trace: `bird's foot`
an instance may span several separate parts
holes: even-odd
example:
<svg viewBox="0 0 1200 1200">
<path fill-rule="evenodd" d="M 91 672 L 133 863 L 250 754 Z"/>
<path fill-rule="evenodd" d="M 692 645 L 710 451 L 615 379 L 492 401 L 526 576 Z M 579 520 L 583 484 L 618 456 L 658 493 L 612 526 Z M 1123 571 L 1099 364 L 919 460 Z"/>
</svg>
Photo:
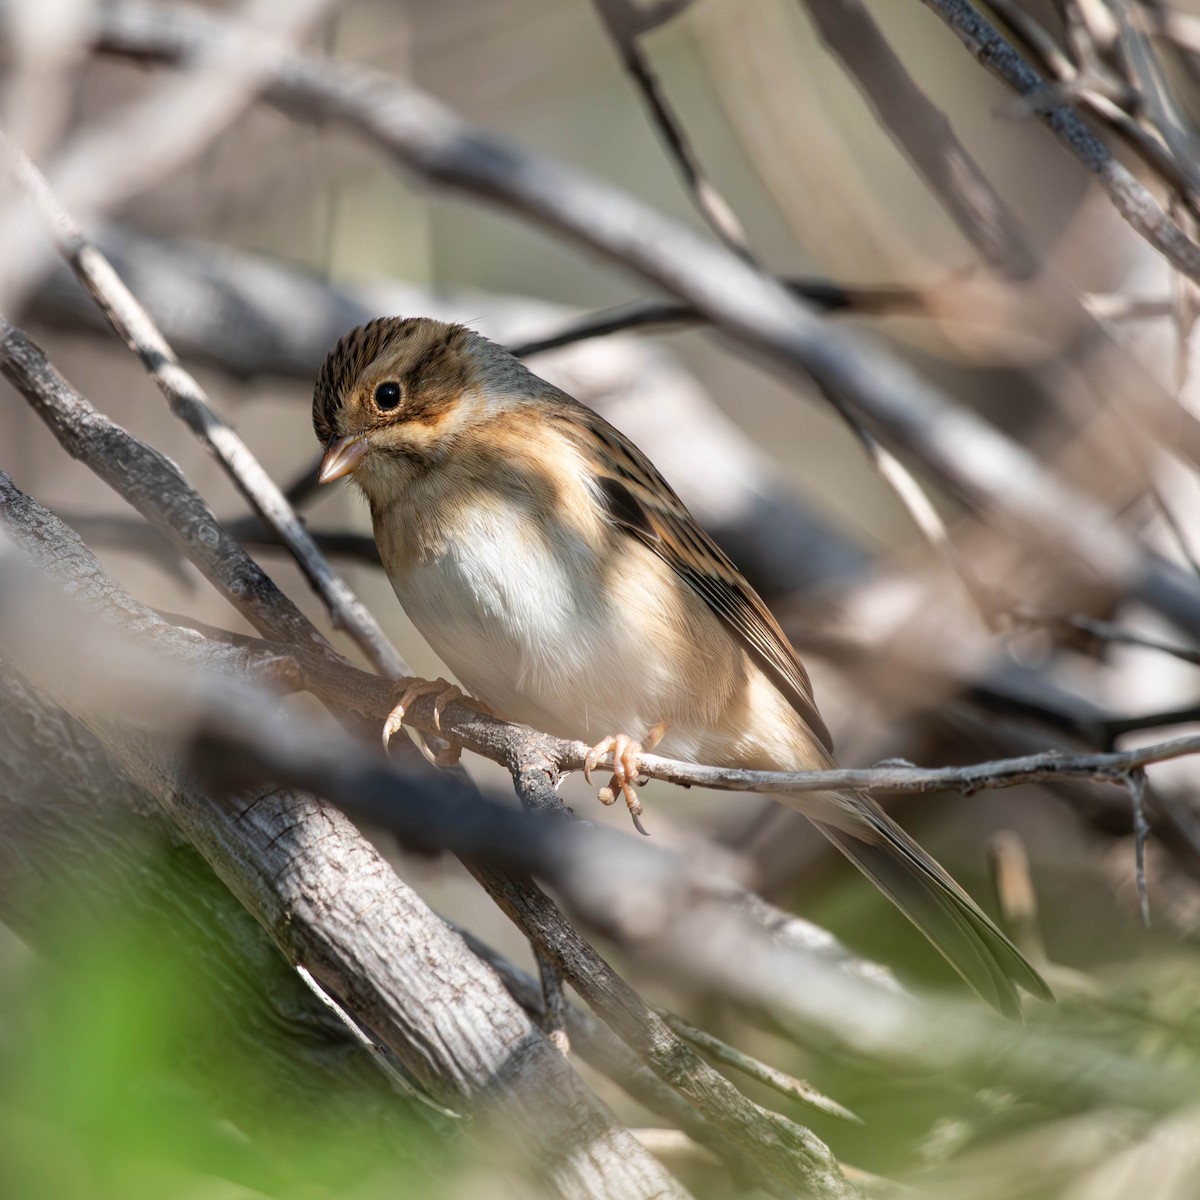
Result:
<svg viewBox="0 0 1200 1200">
<path fill-rule="evenodd" d="M 435 729 L 441 734 L 441 716 L 447 705 L 456 701 L 490 716 L 499 716 L 495 711 L 478 699 L 464 695 L 458 686 L 440 678 L 432 680 L 413 677 L 397 681 L 397 689 L 400 693 L 384 724 L 382 735 L 383 744 L 386 752 L 392 739 L 400 729 L 407 710 L 415 700 L 430 694 L 435 695 L 433 721 Z M 461 757 L 462 745 L 450 739 L 436 752 L 432 750 L 424 735 L 418 731 L 418 743 L 422 753 L 434 766 L 447 767 L 456 766 Z"/>
<path fill-rule="evenodd" d="M 613 759 L 613 774 L 609 784 L 598 791 L 598 799 L 605 805 L 614 804 L 618 792 L 624 797 L 635 827 L 643 836 L 649 836 L 640 819 L 644 809 L 635 789 L 644 783 L 640 778 L 639 760 L 643 751 L 653 750 L 668 730 L 668 722 L 659 722 L 649 732 L 643 744 L 624 734 L 609 735 L 593 746 L 586 756 L 583 771 L 586 782 L 591 783 L 591 773 L 603 757 L 611 752 Z"/>
</svg>

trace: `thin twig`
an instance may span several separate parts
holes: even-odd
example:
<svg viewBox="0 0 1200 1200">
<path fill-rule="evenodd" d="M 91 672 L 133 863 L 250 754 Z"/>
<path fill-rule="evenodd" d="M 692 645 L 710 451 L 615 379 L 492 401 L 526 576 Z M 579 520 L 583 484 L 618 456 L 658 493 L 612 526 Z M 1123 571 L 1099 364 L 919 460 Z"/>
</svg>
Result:
<svg viewBox="0 0 1200 1200">
<path fill-rule="evenodd" d="M 559 330 L 535 339 L 508 345 L 508 351 L 521 359 L 582 341 L 649 326 L 709 323 L 712 319 L 692 304 L 653 300 L 636 302 L 571 319 Z M 832 314 L 873 315 L 920 315 L 928 311 L 930 291 L 902 287 L 842 285 L 819 279 L 782 279 L 781 283 L 793 295 L 807 302 L 818 311 Z"/>
<path fill-rule="evenodd" d="M 852 1111 L 828 1097 L 806 1082 L 779 1070 L 739 1050 L 722 1040 L 664 1009 L 657 1009 L 658 1014 L 674 1032 L 710 1057 L 737 1070 L 785 1096 L 830 1115 L 862 1125 L 862 1120 Z"/>
<path fill-rule="evenodd" d="M 1144 770 L 1136 767 L 1123 777 L 1130 796 L 1135 843 L 1135 877 L 1141 918 L 1144 927 L 1148 929 L 1151 923 L 1145 869 L 1145 848 L 1150 829 L 1146 814 L 1146 776 Z"/>
<path fill-rule="evenodd" d="M 1085 308 L 1098 320 L 1103 322 L 1114 321 L 1157 319 L 1172 316 L 1174 312 L 1174 303 L 1170 297 L 1135 296 L 1124 293 L 1086 293 L 1081 297 Z"/>
<path fill-rule="evenodd" d="M 1134 646 L 1167 654 L 1194 665 L 1200 665 L 1200 650 L 1167 642 L 1085 614 L 1042 613 L 1023 606 L 1016 606 L 1007 611 L 1006 616 L 1017 626 L 1050 628 L 1062 633 L 1066 631 L 1077 631 L 1104 642 Z"/>
<path fill-rule="evenodd" d="M 1043 69 L 1059 80 L 1072 78 L 1077 68 L 1042 25 L 1016 0 L 987 0 L 988 5 L 1039 60 Z"/>
<path fill-rule="evenodd" d="M 701 1059 L 611 968 L 605 961 L 568 923 L 553 936 L 543 923 L 548 898 L 529 880 L 498 878 L 495 872 L 477 863 L 467 863 L 470 870 L 488 889 L 504 910 L 530 932 L 538 950 L 550 958 L 597 1013 L 628 1044 L 634 1047 L 659 1077 L 679 1091 L 715 1127 L 755 1153 L 778 1181 L 800 1188 L 804 1194 L 824 1197 L 851 1194 L 827 1147 L 810 1132 L 785 1117 L 748 1101 L 727 1079 Z"/>
<path fill-rule="evenodd" d="M 95 244 L 89 240 L 51 191 L 46 180 L 22 151 L 5 138 L 3 144 L 18 180 L 35 199 L 51 225 L 61 253 L 121 337 L 139 357 L 176 414 L 198 435 L 263 521 L 281 538 L 328 609 L 333 623 L 351 635 L 380 673 L 394 679 L 413 674 L 374 618 L 324 556 L 287 499 L 237 433 L 212 408 L 200 384 L 183 367 L 147 312 L 125 285 Z"/>
<path fill-rule="evenodd" d="M 1146 188 L 1127 170 L 1069 107 L 1057 105 L 1039 114 L 1051 131 L 1099 183 L 1125 221 L 1177 269 L 1200 282 L 1200 246 L 1171 219 Z M 1005 38 L 966 0 L 919 0 L 948 26 L 974 58 L 1021 97 L 1034 96 L 1044 91 L 1046 83 Z"/>
<path fill-rule="evenodd" d="M 990 265 L 1014 281 L 1035 275 L 1039 265 L 1017 221 L 955 133 L 944 113 L 931 102 L 893 51 L 862 0 L 803 0 L 827 48 L 836 56 L 869 103 L 879 121 L 969 241 Z"/>
<path fill-rule="evenodd" d="M 625 68 L 639 89 L 646 107 L 696 207 L 720 239 L 736 253 L 746 258 L 751 258 L 747 236 L 733 209 L 705 173 L 680 119 L 671 105 L 638 41 L 641 15 L 629 0 L 592 0 L 594 5 L 620 55 Z"/>
<path fill-rule="evenodd" d="M 588 1064 L 611 1079 L 642 1105 L 680 1128 L 699 1144 L 707 1147 L 739 1177 L 755 1183 L 772 1194 L 788 1200 L 793 1193 L 781 1187 L 759 1163 L 709 1123 L 671 1087 L 655 1076 L 635 1053 L 592 1013 L 568 1001 L 565 1006 L 565 1018 L 573 1050 Z M 544 1000 L 541 982 L 519 968 L 465 928 L 450 922 L 471 950 L 491 966 L 513 996 L 540 1025 L 544 1014 Z"/>
<path fill-rule="evenodd" d="M 1027 852 L 1020 836 L 1011 830 L 1000 830 L 988 840 L 988 858 L 997 899 L 1003 918 L 1003 925 L 1024 954 L 1041 970 L 1046 963 L 1047 958 L 1038 920 L 1037 896 L 1033 886 Z"/>
<path fill-rule="evenodd" d="M 535 955 L 538 967 L 543 1000 L 543 1005 L 540 1023 L 543 1030 L 558 1049 L 565 1055 L 570 1053 L 570 1042 L 566 1024 L 566 1010 L 567 1004 L 564 992 L 564 982 L 560 969 L 545 955 L 538 950 Z"/>
<path fill-rule="evenodd" d="M 1124 751 L 1087 754 L 1070 754 L 1053 751 L 968 765 L 926 769 L 898 766 L 806 772 L 762 772 L 704 767 L 644 754 L 638 762 L 644 775 L 685 785 L 778 794 L 796 791 L 833 791 L 856 790 L 877 793 L 926 793 L 947 790 L 973 794 L 982 789 L 1002 789 L 1029 783 L 1078 779 L 1121 784 L 1129 771 L 1156 763 L 1200 754 L 1200 734 L 1168 740 Z M 565 769 L 578 769 L 574 752 L 561 766 Z"/>
</svg>

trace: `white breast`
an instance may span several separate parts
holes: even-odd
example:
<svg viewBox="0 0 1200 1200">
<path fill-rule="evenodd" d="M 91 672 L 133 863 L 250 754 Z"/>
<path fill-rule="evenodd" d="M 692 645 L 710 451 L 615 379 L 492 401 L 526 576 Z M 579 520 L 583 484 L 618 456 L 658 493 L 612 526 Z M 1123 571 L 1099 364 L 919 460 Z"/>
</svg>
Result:
<svg viewBox="0 0 1200 1200">
<path fill-rule="evenodd" d="M 460 511 L 435 550 L 422 555 L 405 570 L 390 573 L 391 582 L 408 615 L 466 689 L 508 717 L 567 737 L 598 737 L 615 730 L 650 728 L 658 718 L 642 721 L 639 686 L 619 686 L 619 680 L 636 680 L 656 653 L 622 612 L 603 582 L 594 551 L 568 529 L 533 523 L 517 504 L 494 502 Z"/>
</svg>

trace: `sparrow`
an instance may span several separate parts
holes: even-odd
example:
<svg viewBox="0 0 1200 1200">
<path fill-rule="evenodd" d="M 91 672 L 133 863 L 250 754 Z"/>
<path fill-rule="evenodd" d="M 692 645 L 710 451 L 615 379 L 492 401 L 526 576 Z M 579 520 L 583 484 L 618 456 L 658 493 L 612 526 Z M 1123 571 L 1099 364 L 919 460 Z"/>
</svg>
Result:
<svg viewBox="0 0 1200 1200">
<path fill-rule="evenodd" d="M 837 764 L 806 670 L 765 603 L 695 520 L 645 454 L 599 415 L 542 379 L 496 344 L 465 327 L 424 318 L 377 318 L 345 335 L 328 354 L 316 378 L 312 415 L 323 453 L 321 483 L 349 476 L 366 497 L 382 562 L 402 607 L 433 649 L 487 712 L 589 745 L 588 772 L 611 753 L 613 782 L 600 799 L 623 795 L 637 821 L 638 755 L 654 745 L 676 758 L 724 767 L 785 771 L 831 768 Z M 1053 998 L 1043 979 L 959 885 L 866 794 L 805 792 L 777 798 L 803 814 L 906 914 L 982 998 L 1010 1016 L 1020 1014 L 1018 987 L 1044 1000 Z M 438 692 L 438 708 L 459 691 L 442 681 L 407 681 L 397 711 L 423 692 Z M 385 743 L 399 725 L 395 711 L 385 731 Z"/>
</svg>

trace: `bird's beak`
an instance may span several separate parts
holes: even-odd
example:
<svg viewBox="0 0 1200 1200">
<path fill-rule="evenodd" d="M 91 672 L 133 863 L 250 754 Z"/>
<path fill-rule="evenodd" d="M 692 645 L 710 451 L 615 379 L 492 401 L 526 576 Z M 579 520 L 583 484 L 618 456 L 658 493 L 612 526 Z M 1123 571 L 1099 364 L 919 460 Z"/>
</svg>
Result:
<svg viewBox="0 0 1200 1200">
<path fill-rule="evenodd" d="M 318 484 L 325 484 L 341 478 L 353 472 L 369 449 L 366 439 L 360 435 L 348 435 L 329 444 L 321 462 L 318 477 Z"/>
</svg>

